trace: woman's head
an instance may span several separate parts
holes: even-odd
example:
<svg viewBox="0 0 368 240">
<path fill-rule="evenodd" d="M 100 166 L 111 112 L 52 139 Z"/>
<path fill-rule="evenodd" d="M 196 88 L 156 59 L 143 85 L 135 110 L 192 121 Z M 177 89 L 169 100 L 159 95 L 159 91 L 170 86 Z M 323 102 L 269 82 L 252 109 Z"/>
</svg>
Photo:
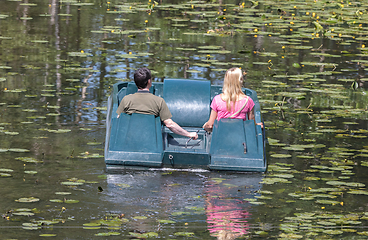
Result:
<svg viewBox="0 0 368 240">
<path fill-rule="evenodd" d="M 225 74 L 223 86 L 224 89 L 226 89 L 231 92 L 242 92 L 241 90 L 243 82 L 243 76 L 242 72 L 240 68 L 230 68 Z"/>
<path fill-rule="evenodd" d="M 243 95 L 242 89 L 243 81 L 243 76 L 242 72 L 240 68 L 230 68 L 225 74 L 223 86 L 223 100 L 225 100 L 227 104 L 227 110 L 230 111 L 231 107 L 231 101 L 234 105 L 237 100 L 239 95 Z"/>
</svg>

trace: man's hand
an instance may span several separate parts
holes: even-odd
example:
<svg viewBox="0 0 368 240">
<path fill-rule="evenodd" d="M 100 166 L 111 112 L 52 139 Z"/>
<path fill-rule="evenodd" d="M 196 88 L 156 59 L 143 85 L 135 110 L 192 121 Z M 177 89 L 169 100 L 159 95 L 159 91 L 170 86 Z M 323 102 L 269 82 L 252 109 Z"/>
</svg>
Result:
<svg viewBox="0 0 368 240">
<path fill-rule="evenodd" d="M 191 139 L 196 140 L 198 138 L 198 134 L 195 132 L 189 132 L 180 127 L 179 125 L 172 120 L 171 119 L 167 119 L 163 121 L 166 127 L 170 129 L 171 131 L 175 133 L 186 137 L 190 137 Z"/>
<path fill-rule="evenodd" d="M 190 138 L 194 140 L 196 140 L 198 138 L 198 134 L 195 132 L 189 132 Z"/>
</svg>

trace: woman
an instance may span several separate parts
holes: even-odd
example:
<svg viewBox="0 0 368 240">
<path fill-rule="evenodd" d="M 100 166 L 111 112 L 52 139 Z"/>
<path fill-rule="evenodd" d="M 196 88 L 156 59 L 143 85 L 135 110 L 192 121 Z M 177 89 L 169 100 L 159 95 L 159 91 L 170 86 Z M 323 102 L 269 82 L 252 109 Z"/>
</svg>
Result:
<svg viewBox="0 0 368 240">
<path fill-rule="evenodd" d="M 254 110 L 254 104 L 253 100 L 242 92 L 243 75 L 241 69 L 237 68 L 230 68 L 226 73 L 224 79 L 222 94 L 215 96 L 211 104 L 211 112 L 209 120 L 202 127 L 207 131 L 212 131 L 213 126 L 215 119 L 219 120 L 222 118 L 231 118 L 247 120 L 247 119 L 255 121 Z M 263 129 L 263 123 L 257 123 L 261 125 Z"/>
</svg>

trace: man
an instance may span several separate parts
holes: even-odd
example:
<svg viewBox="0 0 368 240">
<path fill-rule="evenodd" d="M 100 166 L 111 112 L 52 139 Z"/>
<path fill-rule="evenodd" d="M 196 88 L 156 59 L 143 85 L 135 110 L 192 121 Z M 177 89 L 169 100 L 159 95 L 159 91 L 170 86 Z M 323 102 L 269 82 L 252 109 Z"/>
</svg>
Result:
<svg viewBox="0 0 368 240">
<path fill-rule="evenodd" d="M 150 87 L 152 86 L 151 73 L 149 69 L 145 68 L 139 68 L 134 74 L 134 81 L 138 89 L 137 93 L 128 95 L 123 98 L 117 110 L 117 114 L 119 115 L 123 112 L 128 114 L 137 113 L 155 115 L 156 117 L 159 116 L 161 120 L 165 125 L 168 128 L 173 132 L 180 135 L 194 139 L 194 140 L 198 138 L 198 134 L 195 132 L 189 132 L 185 130 L 172 120 L 172 115 L 166 103 L 163 98 L 154 95 L 149 92 Z"/>
</svg>

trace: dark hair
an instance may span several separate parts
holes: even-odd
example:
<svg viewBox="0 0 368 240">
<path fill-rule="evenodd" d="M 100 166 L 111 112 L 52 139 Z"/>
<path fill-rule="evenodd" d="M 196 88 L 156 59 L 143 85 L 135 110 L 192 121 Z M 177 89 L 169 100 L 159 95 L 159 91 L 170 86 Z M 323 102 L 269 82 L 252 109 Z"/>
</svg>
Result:
<svg viewBox="0 0 368 240">
<path fill-rule="evenodd" d="M 151 79 L 151 73 L 149 69 L 147 68 L 139 68 L 141 69 L 137 69 L 134 74 L 134 81 L 139 90 L 140 89 L 146 88 L 147 84 L 148 84 L 148 80 Z"/>
</svg>

